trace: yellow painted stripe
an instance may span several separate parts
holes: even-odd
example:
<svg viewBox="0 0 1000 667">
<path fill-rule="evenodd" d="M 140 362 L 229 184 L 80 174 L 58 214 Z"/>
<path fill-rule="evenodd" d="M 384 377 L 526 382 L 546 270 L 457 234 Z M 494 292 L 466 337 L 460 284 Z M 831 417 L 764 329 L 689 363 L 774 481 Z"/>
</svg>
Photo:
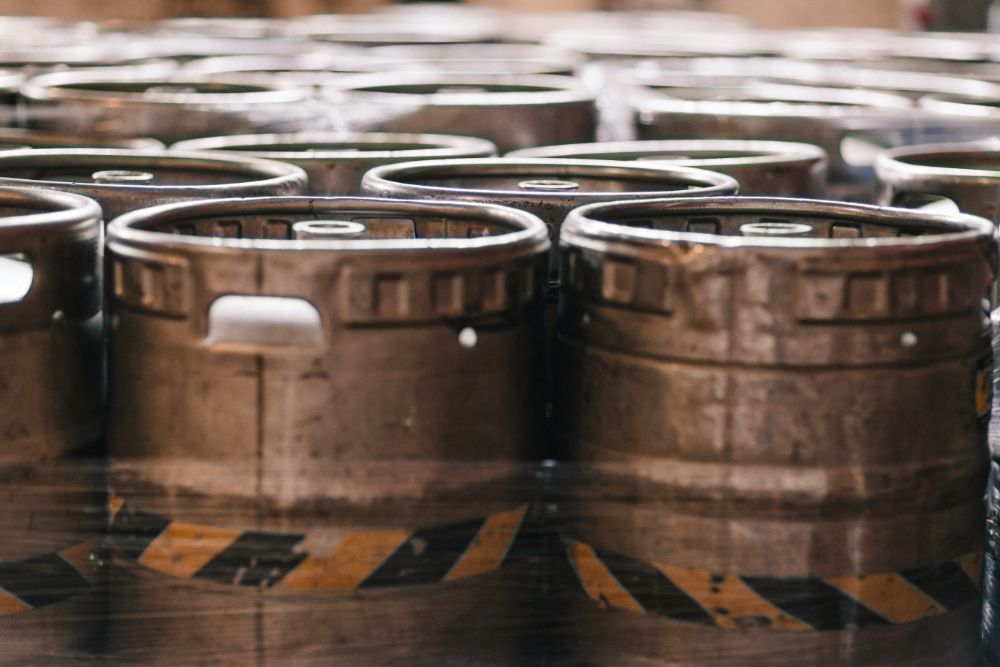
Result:
<svg viewBox="0 0 1000 667">
<path fill-rule="evenodd" d="M 75 568 L 83 576 L 92 583 L 96 580 L 97 574 L 97 561 L 95 553 L 96 541 L 89 540 L 70 547 L 69 547 L 58 552 L 61 557 Z"/>
<path fill-rule="evenodd" d="M 486 520 L 470 546 L 443 579 L 447 581 L 491 572 L 499 569 L 508 550 L 523 520 L 527 509 L 526 505 L 517 509 L 492 515 Z"/>
<path fill-rule="evenodd" d="M 32 608 L 15 596 L 0 588 L 0 616 L 4 616 L 11 615 L 31 610 Z"/>
<path fill-rule="evenodd" d="M 346 536 L 334 551 L 322 556 L 309 556 L 296 568 L 282 579 L 278 586 L 298 590 L 350 590 L 356 588 L 404 542 L 410 537 L 410 531 L 392 530 L 351 533 Z"/>
<path fill-rule="evenodd" d="M 643 613 L 644 609 L 620 583 L 600 560 L 592 548 L 584 543 L 567 540 L 567 551 L 572 565 L 588 596 L 599 603 L 603 607 L 614 607 Z"/>
<path fill-rule="evenodd" d="M 979 550 L 961 557 L 956 560 L 959 565 L 970 579 L 977 589 L 981 588 L 982 566 L 982 554 Z"/>
<path fill-rule="evenodd" d="M 862 576 L 849 575 L 825 578 L 825 582 L 837 588 L 893 623 L 904 623 L 939 614 L 945 611 L 938 604 L 903 578 L 895 573 L 887 573 Z"/>
<path fill-rule="evenodd" d="M 109 524 L 114 521 L 118 512 L 119 512 L 125 503 L 124 499 L 113 492 L 111 492 L 108 499 L 109 517 Z"/>
<path fill-rule="evenodd" d="M 237 530 L 214 528 L 174 521 L 147 547 L 138 561 L 151 568 L 170 575 L 181 577 L 190 577 L 217 555 L 229 546 L 242 532 Z"/>
<path fill-rule="evenodd" d="M 792 631 L 811 631 L 812 627 L 779 609 L 748 586 L 735 574 L 715 575 L 709 571 L 684 568 L 656 563 L 652 564 L 670 580 L 694 599 L 712 615 L 719 627 L 729 629 L 766 626 L 773 630 Z"/>
</svg>

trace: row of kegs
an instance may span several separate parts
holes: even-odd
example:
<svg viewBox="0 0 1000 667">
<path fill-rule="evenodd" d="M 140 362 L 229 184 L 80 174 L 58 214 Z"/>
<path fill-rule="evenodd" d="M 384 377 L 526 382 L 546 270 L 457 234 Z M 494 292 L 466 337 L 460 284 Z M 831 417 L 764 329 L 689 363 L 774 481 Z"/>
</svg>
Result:
<svg viewBox="0 0 1000 667">
<path fill-rule="evenodd" d="M 984 510 L 992 388 L 991 322 L 1000 212 L 1000 48 L 985 37 L 864 31 L 762 32 L 723 16 L 693 13 L 518 14 L 473 7 L 413 5 L 363 15 L 273 19 L 178 19 L 151 25 L 63 23 L 4 17 L 0 59 L 9 127 L 1 128 L 0 234 L 0 662 L 15 664 L 672 665 L 977 665 L 999 652 L 993 552 L 1000 498 Z"/>
</svg>

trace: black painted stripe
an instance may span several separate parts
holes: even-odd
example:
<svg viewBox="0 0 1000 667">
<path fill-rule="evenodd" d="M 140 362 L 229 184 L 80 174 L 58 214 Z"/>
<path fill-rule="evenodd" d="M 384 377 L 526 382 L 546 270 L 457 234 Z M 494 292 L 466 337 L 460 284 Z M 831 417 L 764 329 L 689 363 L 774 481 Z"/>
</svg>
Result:
<svg viewBox="0 0 1000 667">
<path fill-rule="evenodd" d="M 743 576 L 742 580 L 762 597 L 782 610 L 819 630 L 851 629 L 891 624 L 888 620 L 877 614 L 838 589 L 816 578 L 791 578 L 785 579 Z"/>
<path fill-rule="evenodd" d="M 362 582 L 360 588 L 370 588 L 427 584 L 439 582 L 461 557 L 484 523 L 484 519 L 472 520 L 417 530 Z"/>
<path fill-rule="evenodd" d="M 243 533 L 231 544 L 196 572 L 193 577 L 219 582 L 264 588 L 272 586 L 279 581 L 306 558 L 308 554 L 293 552 L 293 548 L 305 538 L 303 534 L 287 534 L 249 531 Z"/>
<path fill-rule="evenodd" d="M 13 562 L 0 563 L 0 587 L 35 608 L 43 607 L 60 601 L 91 588 L 90 582 L 74 567 L 57 554 L 53 553 Z"/>
<path fill-rule="evenodd" d="M 133 510 L 125 503 L 117 513 L 110 527 L 110 535 L 113 547 L 119 550 L 127 557 L 133 560 L 138 560 L 144 551 L 171 523 L 169 519 L 153 514 L 139 510 Z"/>
<path fill-rule="evenodd" d="M 611 573 L 647 612 L 667 617 L 675 620 L 710 625 L 715 625 L 714 618 L 699 603 L 678 587 L 661 571 L 643 562 L 616 554 L 604 552 L 595 552 Z"/>
<path fill-rule="evenodd" d="M 964 570 L 954 562 L 951 561 L 932 567 L 901 571 L 900 575 L 932 598 L 949 611 L 963 607 L 973 601 L 979 602 L 980 596 L 979 592 Z"/>
</svg>

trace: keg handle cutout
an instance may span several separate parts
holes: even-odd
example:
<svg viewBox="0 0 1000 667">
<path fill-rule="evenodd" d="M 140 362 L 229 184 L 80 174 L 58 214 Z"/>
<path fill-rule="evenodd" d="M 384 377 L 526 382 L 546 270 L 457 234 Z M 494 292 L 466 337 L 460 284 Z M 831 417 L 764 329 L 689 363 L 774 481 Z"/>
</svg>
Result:
<svg viewBox="0 0 1000 667">
<path fill-rule="evenodd" d="M 24 300 L 30 291 L 34 283 L 35 271 L 33 265 L 24 254 L 18 253 L 0 254 L 0 305 L 18 303 Z"/>
<path fill-rule="evenodd" d="M 960 213 L 960 208 L 957 202 L 946 196 L 937 194 L 910 192 L 900 192 L 893 198 L 892 205 L 898 207 L 923 210 L 934 213 L 947 214 Z"/>
<path fill-rule="evenodd" d="M 840 157 L 848 166 L 858 168 L 872 168 L 878 155 L 890 147 L 882 145 L 870 139 L 850 134 L 846 134 L 841 140 L 838 148 Z"/>
<path fill-rule="evenodd" d="M 293 297 L 245 295 L 223 295 L 214 300 L 208 309 L 208 334 L 203 343 L 212 346 L 284 347 L 321 345 L 324 340 L 322 318 L 317 308 L 307 300 Z"/>
</svg>

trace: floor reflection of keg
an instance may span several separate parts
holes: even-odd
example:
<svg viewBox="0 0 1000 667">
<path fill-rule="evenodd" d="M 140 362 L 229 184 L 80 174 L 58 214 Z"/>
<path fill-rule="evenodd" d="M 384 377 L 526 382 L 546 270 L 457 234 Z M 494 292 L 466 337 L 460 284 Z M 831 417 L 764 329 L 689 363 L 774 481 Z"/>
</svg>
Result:
<svg viewBox="0 0 1000 667">
<path fill-rule="evenodd" d="M 517 664 L 526 635 L 542 622 L 532 616 L 528 579 L 536 566 L 514 559 L 532 492 L 526 462 L 540 453 L 541 293 L 548 242 L 542 222 L 527 213 L 499 207 L 458 203 L 310 197 L 219 200 L 146 209 L 124 216 L 110 226 L 107 255 L 113 272 L 109 436 L 116 502 L 111 535 L 118 548 L 110 642 L 116 660 L 242 664 L 254 654 L 261 665 L 307 660 L 341 664 Z"/>
<path fill-rule="evenodd" d="M 294 164 L 305 170 L 308 176 L 308 193 L 318 195 L 347 195 L 360 193 L 362 176 L 370 169 L 378 165 L 415 160 L 488 157 L 496 154 L 496 147 L 486 140 L 463 136 L 396 133 L 333 133 L 305 132 L 300 133 L 269 135 L 239 135 L 201 138 L 178 143 L 172 148 L 178 150 L 204 150 L 234 152 L 259 158 L 278 160 Z"/>
<path fill-rule="evenodd" d="M 97 586 L 98 557 L 96 539 L 102 531 L 104 499 L 101 471 L 88 461 L 102 428 L 102 316 L 99 250 L 102 232 L 100 208 L 92 201 L 73 195 L 39 190 L 0 188 L 0 361 L 4 369 L 0 382 L 0 499 L 0 634 L 3 638 L 3 661 L 13 664 L 53 664 L 83 660 L 97 649 L 101 631 L 101 596 Z"/>
<path fill-rule="evenodd" d="M 741 195 L 758 196 L 763 195 L 814 198 L 822 198 L 826 190 L 826 155 L 822 149 L 811 144 L 779 142 L 730 140 L 668 140 L 663 141 L 607 142 L 588 144 L 575 144 L 537 147 L 511 152 L 508 157 L 531 158 L 557 158 L 660 162 L 714 171 L 730 175 L 738 181 Z"/>
<path fill-rule="evenodd" d="M 136 150 L 96 149 L 38 149 L 0 152 L 0 185 L 55 189 L 88 196 L 100 204 L 108 221 L 130 210 L 171 202 L 210 198 L 296 194 L 304 189 L 307 178 L 301 169 L 293 165 L 247 157 L 185 152 L 154 153 Z"/>
<path fill-rule="evenodd" d="M 603 665 L 666 661 L 678 665 L 978 665 L 979 573 L 991 354 L 982 302 L 997 272 L 993 226 L 979 218 L 855 205 L 760 198 L 709 198 L 594 205 L 570 213 L 561 233 L 564 281 L 560 318 L 561 382 L 555 417 L 564 453 L 576 466 L 562 532 L 580 592 L 566 604 L 575 618 L 566 640 L 587 660 Z"/>
</svg>

